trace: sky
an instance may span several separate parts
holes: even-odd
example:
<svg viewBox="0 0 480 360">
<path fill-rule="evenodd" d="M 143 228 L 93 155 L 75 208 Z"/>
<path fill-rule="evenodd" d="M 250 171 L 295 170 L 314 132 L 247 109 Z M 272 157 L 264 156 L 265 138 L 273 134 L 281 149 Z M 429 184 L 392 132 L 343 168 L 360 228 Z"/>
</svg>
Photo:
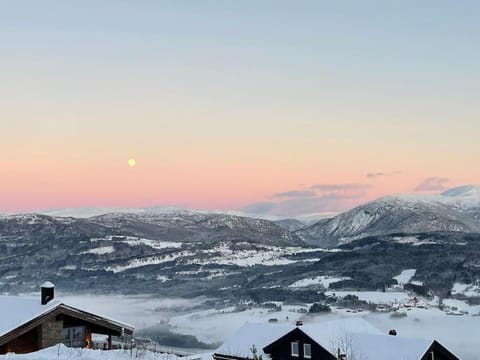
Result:
<svg viewBox="0 0 480 360">
<path fill-rule="evenodd" d="M 14 1 L 0 0 L 0 150 L 2 155 L 0 175 L 0 212 L 26 212 L 41 209 L 106 206 L 117 207 L 176 206 L 198 209 L 243 210 L 285 215 L 296 213 L 333 213 L 390 193 L 435 193 L 454 186 L 480 183 L 479 157 L 480 113 L 480 4 L 476 1 L 284 1 L 280 0 L 202 1 L 112 1 Z M 129 166 L 128 159 L 135 159 L 137 165 Z"/>
</svg>

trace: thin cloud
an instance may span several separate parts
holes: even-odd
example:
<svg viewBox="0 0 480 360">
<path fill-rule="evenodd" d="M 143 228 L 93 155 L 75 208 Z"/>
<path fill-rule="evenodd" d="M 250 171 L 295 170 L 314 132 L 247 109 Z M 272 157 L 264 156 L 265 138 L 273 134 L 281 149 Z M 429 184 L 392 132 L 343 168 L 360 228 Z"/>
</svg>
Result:
<svg viewBox="0 0 480 360">
<path fill-rule="evenodd" d="M 416 192 L 420 192 L 441 191 L 445 190 L 448 188 L 448 184 L 450 181 L 450 179 L 442 177 L 429 177 L 420 182 L 420 183 L 415 189 Z"/>
<path fill-rule="evenodd" d="M 260 202 L 256 203 L 250 204 L 242 208 L 241 211 L 254 214 L 267 214 L 271 212 L 274 209 L 275 203 L 271 202 Z"/>
<path fill-rule="evenodd" d="M 311 190 L 312 189 L 320 191 L 335 191 L 349 189 L 367 188 L 370 186 L 367 184 L 316 184 L 311 186 Z"/>
<path fill-rule="evenodd" d="M 290 190 L 292 191 L 288 191 L 274 194 L 273 197 L 278 198 L 301 198 L 312 197 L 316 196 L 316 192 L 315 191 L 307 190 Z"/>
<path fill-rule="evenodd" d="M 386 174 L 382 172 L 377 172 L 373 173 L 369 173 L 365 176 L 368 178 L 376 178 L 385 176 Z"/>
<path fill-rule="evenodd" d="M 370 186 L 369 184 L 316 184 L 311 187 L 311 189 L 315 190 L 318 196 L 328 196 L 342 198 L 352 198 L 361 197 L 365 196 Z"/>
<path fill-rule="evenodd" d="M 392 172 L 371 172 L 366 174 L 366 177 L 369 179 L 374 179 L 387 176 L 392 176 L 401 174 L 401 172 L 399 171 L 394 171 Z"/>
<path fill-rule="evenodd" d="M 337 213 L 353 207 L 362 201 L 366 195 L 370 186 L 367 184 L 316 184 L 307 189 L 296 189 L 283 192 L 272 195 L 272 201 L 255 203 L 246 206 L 241 210 L 248 213 L 263 215 L 269 215 L 286 217 L 317 213 Z"/>
</svg>

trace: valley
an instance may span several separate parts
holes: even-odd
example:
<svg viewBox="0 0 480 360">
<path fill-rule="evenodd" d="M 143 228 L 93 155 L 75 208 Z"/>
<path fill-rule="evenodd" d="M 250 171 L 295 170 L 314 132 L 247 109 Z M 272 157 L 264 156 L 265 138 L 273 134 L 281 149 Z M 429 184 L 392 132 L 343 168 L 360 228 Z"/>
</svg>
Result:
<svg viewBox="0 0 480 360">
<path fill-rule="evenodd" d="M 386 214 L 380 206 L 375 221 L 359 221 L 357 214 L 379 202 L 373 202 L 339 215 L 331 220 L 323 220 L 301 229 L 298 221 L 276 221 L 224 214 L 187 211 L 112 213 L 83 218 L 52 216 L 41 214 L 6 215 L 0 217 L 0 291 L 4 294 L 32 294 L 45 279 L 54 282 L 61 297 L 72 304 L 127 321 L 136 326 L 138 336 L 154 339 L 162 346 L 199 350 L 212 349 L 246 321 L 282 322 L 313 321 L 319 318 L 362 316 L 384 330 L 394 328 L 406 334 L 419 335 L 417 328 L 427 329 L 444 340 L 449 332 L 441 330 L 461 321 L 467 330 L 480 320 L 480 235 L 471 228 L 445 226 L 444 207 L 430 206 L 437 220 L 425 231 L 395 231 L 405 229 L 393 222 L 424 222 L 424 212 L 417 217 L 417 206 L 399 208 L 409 216 L 398 216 L 391 210 L 399 206 L 396 200 L 389 204 Z M 327 222 L 324 232 L 336 221 L 343 230 L 356 228 L 349 237 L 324 235 L 319 241 L 305 235 Z M 447 339 L 465 359 L 471 359 L 471 343 L 467 332 L 462 338 L 467 342 L 463 347 L 460 338 Z M 449 212 L 476 208 L 470 195 L 456 200 L 449 205 Z"/>
</svg>

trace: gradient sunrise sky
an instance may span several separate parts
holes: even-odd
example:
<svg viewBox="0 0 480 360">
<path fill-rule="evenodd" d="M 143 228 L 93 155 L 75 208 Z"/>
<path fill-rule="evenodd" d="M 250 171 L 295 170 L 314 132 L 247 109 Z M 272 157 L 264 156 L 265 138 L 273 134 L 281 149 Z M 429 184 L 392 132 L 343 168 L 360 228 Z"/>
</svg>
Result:
<svg viewBox="0 0 480 360">
<path fill-rule="evenodd" d="M 0 121 L 1 141 L 0 212 L 20 212 L 54 208 L 94 206 L 135 207 L 168 205 L 207 209 L 247 209 L 257 212 L 335 212 L 389 193 L 438 192 L 451 186 L 480 183 L 480 3 L 476 1 L 284 1 L 277 0 L 157 1 L 18 1 L 0 1 Z M 130 158 L 137 159 L 134 167 L 127 165 Z"/>
</svg>

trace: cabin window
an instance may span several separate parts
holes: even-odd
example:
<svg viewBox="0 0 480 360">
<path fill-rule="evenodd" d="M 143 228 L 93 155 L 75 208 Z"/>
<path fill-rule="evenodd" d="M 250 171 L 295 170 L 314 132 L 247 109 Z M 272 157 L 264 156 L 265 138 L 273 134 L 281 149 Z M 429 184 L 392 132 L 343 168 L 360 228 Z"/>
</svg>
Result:
<svg viewBox="0 0 480 360">
<path fill-rule="evenodd" d="M 304 344 L 303 347 L 304 353 L 304 357 L 310 359 L 311 357 L 311 344 Z"/>
<path fill-rule="evenodd" d="M 299 357 L 299 346 L 298 342 L 292 342 L 291 345 L 291 356 L 298 357 Z"/>
<path fill-rule="evenodd" d="M 71 347 L 83 347 L 86 345 L 85 338 L 85 327 L 83 326 L 79 326 L 77 327 L 70 327 L 64 328 L 62 332 L 63 338 L 63 342 L 66 346 Z"/>
</svg>

